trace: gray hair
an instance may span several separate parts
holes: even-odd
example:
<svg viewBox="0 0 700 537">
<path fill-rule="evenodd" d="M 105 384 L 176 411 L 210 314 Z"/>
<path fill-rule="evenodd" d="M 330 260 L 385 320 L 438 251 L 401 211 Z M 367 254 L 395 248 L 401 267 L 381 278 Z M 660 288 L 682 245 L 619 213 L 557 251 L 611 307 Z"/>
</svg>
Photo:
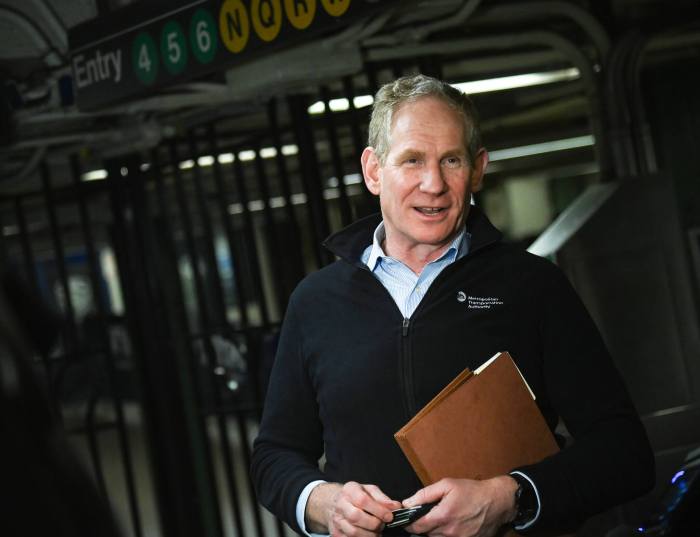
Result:
<svg viewBox="0 0 700 537">
<path fill-rule="evenodd" d="M 393 114 L 397 112 L 405 103 L 412 102 L 424 97 L 434 97 L 440 99 L 457 112 L 463 121 L 465 138 L 464 142 L 469 162 L 469 166 L 473 168 L 478 153 L 482 146 L 481 134 L 477 112 L 470 98 L 465 94 L 445 82 L 432 77 L 419 75 L 401 77 L 393 82 L 384 85 L 380 88 L 375 96 L 369 127 L 368 143 L 374 150 L 381 164 L 384 165 L 389 149 Z"/>
</svg>

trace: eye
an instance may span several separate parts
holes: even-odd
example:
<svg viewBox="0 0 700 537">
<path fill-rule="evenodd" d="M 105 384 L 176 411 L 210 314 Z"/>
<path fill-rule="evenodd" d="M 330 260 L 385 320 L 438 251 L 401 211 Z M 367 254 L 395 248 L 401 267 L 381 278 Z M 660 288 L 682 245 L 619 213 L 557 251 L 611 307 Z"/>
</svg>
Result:
<svg viewBox="0 0 700 537">
<path fill-rule="evenodd" d="M 463 163 L 463 159 L 461 157 L 455 156 L 451 156 L 443 159 L 443 163 L 446 167 L 451 168 L 457 168 L 461 167 Z"/>
<path fill-rule="evenodd" d="M 420 159 L 417 157 L 406 157 L 408 158 L 404 159 L 404 164 L 410 166 L 416 166 L 420 163 Z"/>
</svg>

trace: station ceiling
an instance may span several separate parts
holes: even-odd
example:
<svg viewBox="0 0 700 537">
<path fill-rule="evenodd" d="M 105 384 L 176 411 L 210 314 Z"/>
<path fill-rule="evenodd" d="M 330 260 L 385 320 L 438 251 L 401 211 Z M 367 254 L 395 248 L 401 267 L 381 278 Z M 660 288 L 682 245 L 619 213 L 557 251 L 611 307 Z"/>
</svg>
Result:
<svg viewBox="0 0 700 537">
<path fill-rule="evenodd" d="M 650 63 L 697 54 L 700 41 L 700 8 L 696 0 L 611 0 L 607 1 L 565 0 L 448 0 L 387 2 L 384 10 L 381 1 L 372 16 L 354 21 L 342 33 L 316 35 L 311 41 L 257 55 L 236 65 L 147 93 L 87 110 L 76 104 L 69 38 L 70 30 L 90 21 L 110 19 L 122 12 L 152 2 L 95 0 L 0 0 L 0 122 L 0 192 L 21 189 L 33 175 L 38 161 L 56 155 L 80 152 L 95 162 L 155 146 L 163 140 L 208 121 L 219 121 L 219 129 L 231 144 L 267 126 L 266 105 L 270 99 L 293 93 L 307 94 L 311 105 L 318 97 L 318 86 L 327 86 L 331 98 L 343 98 L 343 77 L 352 77 L 358 95 L 372 92 L 372 79 L 367 74 L 370 65 L 376 84 L 400 73 L 433 69 L 451 83 L 472 82 L 535 74 L 561 76 L 550 82 L 498 90 L 478 90 L 474 97 L 482 115 L 487 144 L 492 151 L 506 151 L 559 140 L 581 140 L 596 134 L 590 117 L 597 115 L 596 103 L 603 90 L 611 52 L 619 41 L 634 35 L 656 35 L 644 61 Z M 572 147 L 573 160 L 553 151 L 494 163 L 491 173 L 525 173 L 579 164 L 590 173 L 597 157 L 591 142 Z M 166 6 L 193 4 L 197 2 L 168 2 Z"/>
</svg>

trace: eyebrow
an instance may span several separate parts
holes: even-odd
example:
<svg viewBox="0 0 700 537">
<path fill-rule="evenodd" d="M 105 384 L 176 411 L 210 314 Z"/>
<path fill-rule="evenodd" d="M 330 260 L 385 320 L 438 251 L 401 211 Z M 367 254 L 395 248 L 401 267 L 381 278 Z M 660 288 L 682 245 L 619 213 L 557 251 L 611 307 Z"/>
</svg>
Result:
<svg viewBox="0 0 700 537">
<path fill-rule="evenodd" d="M 425 152 L 417 149 L 407 148 L 400 153 L 396 156 L 396 160 L 400 162 L 408 158 L 424 157 Z M 467 151 L 462 148 L 454 148 L 443 153 L 440 158 L 452 157 L 453 156 L 467 157 Z"/>
</svg>

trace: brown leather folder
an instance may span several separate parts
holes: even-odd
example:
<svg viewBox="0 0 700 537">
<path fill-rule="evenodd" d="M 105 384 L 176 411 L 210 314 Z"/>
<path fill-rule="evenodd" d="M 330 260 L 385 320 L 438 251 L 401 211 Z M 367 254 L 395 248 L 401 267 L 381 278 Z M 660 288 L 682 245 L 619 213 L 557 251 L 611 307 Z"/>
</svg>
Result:
<svg viewBox="0 0 700 537">
<path fill-rule="evenodd" d="M 558 446 L 535 402 L 532 392 L 509 354 L 503 351 L 474 372 L 466 370 L 461 373 L 394 435 L 396 439 L 424 486 L 446 477 L 477 479 L 484 479 L 506 474 L 516 467 L 537 462 L 559 450 Z"/>
</svg>

